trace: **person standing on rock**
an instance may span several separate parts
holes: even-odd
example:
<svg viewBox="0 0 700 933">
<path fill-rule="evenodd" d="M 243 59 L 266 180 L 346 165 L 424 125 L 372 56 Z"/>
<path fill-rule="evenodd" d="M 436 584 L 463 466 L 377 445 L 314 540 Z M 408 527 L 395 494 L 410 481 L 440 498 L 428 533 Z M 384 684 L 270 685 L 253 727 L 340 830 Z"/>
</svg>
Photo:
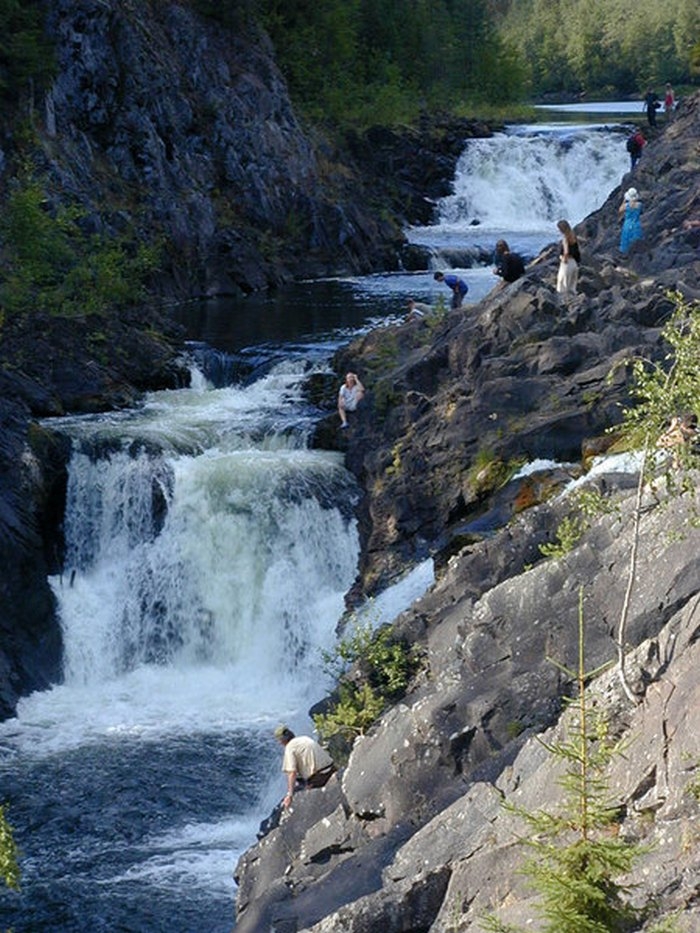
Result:
<svg viewBox="0 0 700 933">
<path fill-rule="evenodd" d="M 618 212 L 624 216 L 620 238 L 620 252 L 626 255 L 632 244 L 643 237 L 641 221 L 642 205 L 636 188 L 632 187 L 626 191 Z"/>
<path fill-rule="evenodd" d="M 453 274 L 446 274 L 441 271 L 434 272 L 434 280 L 443 283 L 451 289 L 452 293 L 451 308 L 454 310 L 461 308 L 464 299 L 469 289 L 467 283 L 461 278 Z"/>
<path fill-rule="evenodd" d="M 567 295 L 576 293 L 581 256 L 578 241 L 574 232 L 567 220 L 563 219 L 557 222 L 558 229 L 562 235 L 560 250 L 560 258 L 556 288 L 558 293 Z"/>
<path fill-rule="evenodd" d="M 346 374 L 345 382 L 340 387 L 338 395 L 338 411 L 341 422 L 341 428 L 344 429 L 348 427 L 347 412 L 354 412 L 364 396 L 365 390 L 357 375 L 351 371 Z"/>
<path fill-rule="evenodd" d="M 274 736 L 284 748 L 282 767 L 287 779 L 287 792 L 283 800 L 283 808 L 288 808 L 291 804 L 295 792 L 306 789 L 323 787 L 337 769 L 330 756 L 321 745 L 309 736 L 296 736 L 285 724 L 280 724 L 274 731 Z"/>
<path fill-rule="evenodd" d="M 650 127 L 656 127 L 656 110 L 661 107 L 661 103 L 653 88 L 649 87 L 647 93 L 644 98 L 644 106 L 646 111 L 648 122 Z"/>
<path fill-rule="evenodd" d="M 664 105 L 665 116 L 668 121 L 675 107 L 675 95 L 671 84 L 668 81 L 665 88 Z"/>
<path fill-rule="evenodd" d="M 639 128 L 627 139 L 626 147 L 631 159 L 631 169 L 633 171 L 642 154 L 643 148 L 646 144 L 646 140 Z"/>
</svg>

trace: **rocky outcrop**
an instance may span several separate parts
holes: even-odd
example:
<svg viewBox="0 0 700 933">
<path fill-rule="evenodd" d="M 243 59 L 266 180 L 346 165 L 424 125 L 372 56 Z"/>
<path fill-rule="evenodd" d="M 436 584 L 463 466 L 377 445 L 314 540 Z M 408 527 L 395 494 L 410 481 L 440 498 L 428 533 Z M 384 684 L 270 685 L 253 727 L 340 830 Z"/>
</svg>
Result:
<svg viewBox="0 0 700 933">
<path fill-rule="evenodd" d="M 603 206 L 577 228 L 583 253 L 579 294 L 565 302 L 555 292 L 558 245 L 548 248 L 528 267 L 524 279 L 493 290 L 485 300 L 433 322 L 421 320 L 375 331 L 338 353 L 336 371 L 357 370 L 368 390 L 368 401 L 344 436 L 347 463 L 368 490 L 360 516 L 363 545 L 359 579 L 352 598 L 362 598 L 381 589 L 413 561 L 450 544 L 451 539 L 476 529 L 493 504 L 490 497 L 510 465 L 540 458 L 580 462 L 584 441 L 602 434 L 619 419 L 619 406 L 627 401 L 625 360 L 640 354 L 654 359 L 665 352 L 658 333 L 674 306 L 667 293 L 678 288 L 690 296 L 700 290 L 699 227 L 687 222 L 700 219 L 699 172 L 700 97 L 689 97 L 664 133 L 649 143 L 633 177 L 622 178 L 622 190 L 634 181 L 644 203 L 644 239 L 624 258 L 618 253 L 620 188 L 613 191 Z M 330 432 L 320 428 L 319 443 L 332 443 Z M 486 481 L 495 464 L 497 483 Z"/>
<path fill-rule="evenodd" d="M 242 856 L 238 865 L 238 933 L 277 930 L 356 933 L 479 930 L 483 913 L 495 912 L 503 922 L 530 924 L 538 913 L 534 896 L 519 873 L 526 855 L 516 839 L 523 827 L 501 807 L 504 797 L 529 808 L 553 808 L 560 799 L 558 764 L 538 739 L 567 734 L 561 699 L 572 691 L 581 593 L 588 670 L 615 659 L 630 566 L 636 477 L 612 472 L 593 481 L 608 503 L 572 550 L 545 560 L 539 546 L 551 541 L 574 506 L 540 478 L 494 496 L 510 463 L 541 457 L 576 461 L 579 476 L 583 459 L 611 441 L 593 441 L 618 420 L 618 406 L 629 398 L 624 359 L 640 353 L 656 358 L 665 353 L 659 331 L 673 306 L 668 287 L 700 288 L 695 220 L 698 203 L 700 97 L 690 98 L 664 135 L 650 143 L 633 181 L 647 204 L 644 241 L 625 259 L 617 253 L 619 190 L 578 229 L 584 253 L 580 295 L 565 303 L 554 292 L 557 249 L 545 250 L 521 281 L 493 292 L 484 302 L 438 321 L 416 321 L 372 333 L 338 355 L 337 370 L 358 369 L 368 389 L 367 404 L 344 435 L 347 461 L 366 489 L 362 526 L 365 545 L 356 595 L 361 598 L 393 579 L 418 556 L 436 553 L 439 571 L 436 585 L 393 623 L 396 634 L 421 647 L 427 662 L 401 702 L 388 710 L 367 734 L 357 739 L 346 767 L 324 790 L 303 794 L 279 826 Z M 625 645 L 627 678 L 639 701 L 631 704 L 615 672 L 599 677 L 591 690 L 616 736 L 630 741 L 605 775 L 621 838 L 648 844 L 633 876 L 635 903 L 646 910 L 638 930 L 681 914 L 693 928 L 700 920 L 697 774 L 700 760 L 695 709 L 699 595 L 698 532 L 690 520 L 699 502 L 666 497 L 661 483 L 644 491 Z"/>
<path fill-rule="evenodd" d="M 303 795 L 281 825 L 243 856 L 237 868 L 239 933 L 279 929 L 345 933 L 478 930 L 483 912 L 503 910 L 503 920 L 531 922 L 536 913 L 532 893 L 517 873 L 527 855 L 516 842 L 523 826 L 501 808 L 504 797 L 532 809 L 556 807 L 560 793 L 556 783 L 559 765 L 533 736 L 548 728 L 566 731 L 566 720 L 554 727 L 572 680 L 563 670 L 576 668 L 580 592 L 583 597 L 587 670 L 615 659 L 617 630 L 629 570 L 632 518 L 635 496 L 626 477 L 610 474 L 599 481 L 616 508 L 597 519 L 575 549 L 560 558 L 545 559 L 536 551 L 571 508 L 566 499 L 534 507 L 489 540 L 469 546 L 452 558 L 436 585 L 396 622 L 398 631 L 422 646 L 428 663 L 406 696 L 366 735 L 356 740 L 348 765 L 326 789 Z M 687 525 L 688 503 L 676 499 L 660 503 L 650 489 L 643 503 L 636 578 L 625 642 L 639 647 L 627 660 L 628 678 L 643 702 L 630 705 L 614 672 L 596 682 L 594 702 L 605 709 L 615 736 L 628 740 L 623 758 L 615 759 L 606 778 L 614 805 L 622 808 L 619 836 L 651 845 L 634 876 L 636 903 L 653 907 L 654 916 L 669 917 L 680 908 L 700 920 L 696 881 L 700 852 L 696 839 L 700 815 L 697 794 L 692 792 L 700 759 L 694 698 L 698 686 L 692 672 L 698 632 L 698 532 Z M 482 577 L 483 566 L 500 568 Z"/>
<path fill-rule="evenodd" d="M 54 0 L 49 5 L 48 27 L 55 44 L 57 75 L 49 91 L 33 157 L 38 167 L 46 172 L 52 197 L 80 204 L 86 212 L 85 226 L 95 231 L 120 232 L 132 228 L 143 241 L 163 240 L 168 246 L 159 286 L 165 293 L 186 296 L 245 292 L 269 286 L 295 275 L 366 271 L 389 266 L 403 237 L 397 225 L 378 220 L 363 198 L 361 183 L 327 140 L 312 140 L 296 118 L 267 37 L 253 21 L 243 16 L 235 29 L 196 14 L 192 5 L 173 2 L 127 4 L 113 0 Z M 6 151 L 9 165 L 14 148 L 11 139 Z"/>
</svg>

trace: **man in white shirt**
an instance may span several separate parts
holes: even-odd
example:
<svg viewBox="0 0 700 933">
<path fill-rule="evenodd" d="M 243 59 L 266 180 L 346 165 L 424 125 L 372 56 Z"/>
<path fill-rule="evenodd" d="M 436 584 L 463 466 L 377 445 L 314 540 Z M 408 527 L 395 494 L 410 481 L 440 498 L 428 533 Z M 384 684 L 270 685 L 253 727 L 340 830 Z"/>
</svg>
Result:
<svg viewBox="0 0 700 933">
<path fill-rule="evenodd" d="M 287 809 L 291 804 L 295 791 L 310 788 L 323 787 L 337 769 L 327 752 L 310 736 L 297 736 L 286 726 L 281 724 L 274 731 L 275 737 L 284 748 L 282 770 L 287 776 L 287 793 L 282 804 Z"/>
</svg>

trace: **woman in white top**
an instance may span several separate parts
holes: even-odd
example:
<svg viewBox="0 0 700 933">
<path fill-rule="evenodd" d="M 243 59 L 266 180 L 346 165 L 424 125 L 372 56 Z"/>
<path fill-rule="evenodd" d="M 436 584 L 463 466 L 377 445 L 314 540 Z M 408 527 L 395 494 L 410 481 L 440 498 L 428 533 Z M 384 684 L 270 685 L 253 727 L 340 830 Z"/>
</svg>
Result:
<svg viewBox="0 0 700 933">
<path fill-rule="evenodd" d="M 338 396 L 338 411 L 341 422 L 341 428 L 348 428 L 346 412 L 356 411 L 357 406 L 364 396 L 365 390 L 356 373 L 348 372 L 346 375 L 345 382 L 341 385 Z"/>
</svg>

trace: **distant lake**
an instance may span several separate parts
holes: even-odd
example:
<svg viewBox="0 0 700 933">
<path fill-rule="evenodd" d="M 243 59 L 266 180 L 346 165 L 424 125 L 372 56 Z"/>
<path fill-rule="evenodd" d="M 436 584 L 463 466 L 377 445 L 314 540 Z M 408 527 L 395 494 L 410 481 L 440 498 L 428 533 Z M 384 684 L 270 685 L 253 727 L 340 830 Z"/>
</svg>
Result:
<svg viewBox="0 0 700 933">
<path fill-rule="evenodd" d="M 637 101 L 592 101 L 575 103 L 547 104 L 536 105 L 536 109 L 581 115 L 592 114 L 621 115 L 637 114 L 645 112 L 642 98 Z"/>
</svg>

